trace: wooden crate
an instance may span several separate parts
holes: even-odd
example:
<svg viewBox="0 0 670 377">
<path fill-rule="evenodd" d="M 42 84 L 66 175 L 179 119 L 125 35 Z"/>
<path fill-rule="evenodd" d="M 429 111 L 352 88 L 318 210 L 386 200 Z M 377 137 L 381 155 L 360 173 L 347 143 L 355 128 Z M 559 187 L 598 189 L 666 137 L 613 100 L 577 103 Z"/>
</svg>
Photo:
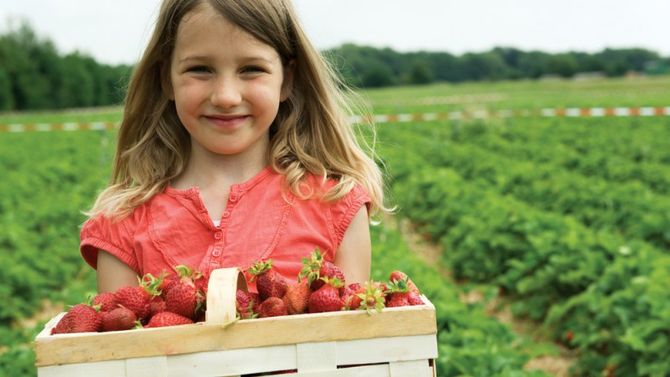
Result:
<svg viewBox="0 0 670 377">
<path fill-rule="evenodd" d="M 51 330 L 65 313 L 55 316 L 35 339 L 36 363 L 39 377 L 74 377 L 78 376 L 119 377 L 151 376 L 162 377 L 266 375 L 273 372 L 284 371 L 283 376 L 319 377 L 380 376 L 428 377 L 436 375 L 433 361 L 437 356 L 435 307 L 424 297 L 426 305 L 385 309 L 380 313 L 369 314 L 363 311 L 348 311 L 298 315 L 235 321 L 234 293 L 241 275 L 237 269 L 220 269 L 212 274 L 209 287 L 207 321 L 197 324 L 162 328 L 111 332 L 50 335 Z"/>
</svg>

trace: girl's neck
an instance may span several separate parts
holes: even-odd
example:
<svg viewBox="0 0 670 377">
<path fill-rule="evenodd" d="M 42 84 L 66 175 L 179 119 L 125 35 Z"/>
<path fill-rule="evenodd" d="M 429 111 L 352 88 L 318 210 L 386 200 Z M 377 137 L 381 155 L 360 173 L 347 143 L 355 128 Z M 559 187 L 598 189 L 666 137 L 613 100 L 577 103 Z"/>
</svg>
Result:
<svg viewBox="0 0 670 377">
<path fill-rule="evenodd" d="M 242 183 L 252 178 L 268 165 L 266 148 L 260 148 L 256 151 L 252 150 L 248 150 L 243 153 L 236 155 L 218 155 L 193 145 L 189 162 L 185 170 L 176 180 L 172 182 L 172 186 L 177 189 L 187 189 L 196 186 L 202 191 L 216 190 L 216 188 L 223 189 L 228 189 L 231 185 Z"/>
</svg>

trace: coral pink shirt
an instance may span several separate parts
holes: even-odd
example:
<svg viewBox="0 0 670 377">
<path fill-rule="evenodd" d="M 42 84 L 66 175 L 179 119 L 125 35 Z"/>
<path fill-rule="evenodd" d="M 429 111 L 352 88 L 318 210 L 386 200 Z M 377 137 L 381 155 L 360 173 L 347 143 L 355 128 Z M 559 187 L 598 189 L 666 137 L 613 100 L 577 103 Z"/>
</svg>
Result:
<svg viewBox="0 0 670 377">
<path fill-rule="evenodd" d="M 271 258 L 277 271 L 291 282 L 295 280 L 301 268 L 301 260 L 318 247 L 323 253 L 326 260 L 334 260 L 335 254 L 352 219 L 364 204 L 369 205 L 370 199 L 365 190 L 359 185 L 339 201 L 327 203 L 316 198 L 300 200 L 286 188 L 284 177 L 268 167 L 245 183 L 232 185 L 226 207 L 218 227 L 214 225 L 200 197 L 198 189 L 178 190 L 170 187 L 135 209 L 131 215 L 115 222 L 103 216 L 98 216 L 87 221 L 82 228 L 80 249 L 83 257 L 88 264 L 96 269 L 98 249 L 106 250 L 141 275 L 148 273 L 157 274 L 163 271 L 172 272 L 175 265 L 184 264 L 208 274 L 215 268 L 238 267 L 244 271 L 256 261 Z M 326 190 L 335 184 L 330 179 L 322 188 Z M 310 177 L 312 187 L 317 186 L 318 179 Z"/>
</svg>

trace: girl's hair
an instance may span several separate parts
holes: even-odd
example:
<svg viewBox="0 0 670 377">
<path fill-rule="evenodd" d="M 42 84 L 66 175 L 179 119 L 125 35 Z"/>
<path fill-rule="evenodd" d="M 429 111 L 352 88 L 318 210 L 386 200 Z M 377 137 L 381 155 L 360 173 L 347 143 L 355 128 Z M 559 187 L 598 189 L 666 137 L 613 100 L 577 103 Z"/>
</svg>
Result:
<svg viewBox="0 0 670 377">
<path fill-rule="evenodd" d="M 170 64 L 180 21 L 198 5 L 207 2 L 228 20 L 276 50 L 285 66 L 293 70 L 291 91 L 288 98 L 280 104 L 278 114 L 270 129 L 269 160 L 273 169 L 285 175 L 291 191 L 300 197 L 309 196 L 300 188 L 308 174 L 337 179 L 337 184 L 324 195 L 325 200 L 336 200 L 344 196 L 358 183 L 366 189 L 372 199 L 371 208 L 373 213 L 387 209 L 383 202 L 383 177 L 373 159 L 374 153 L 371 147 L 367 155 L 359 144 L 348 119 L 352 108 L 349 103 L 356 96 L 341 81 L 308 40 L 289 0 L 164 0 L 152 37 L 131 78 L 125 102 L 124 116 L 120 129 L 111 183 L 98 197 L 88 216 L 102 214 L 113 217 L 123 217 L 156 194 L 164 190 L 168 184 L 182 173 L 188 162 L 190 151 L 190 137 L 178 118 L 174 104 L 168 97 L 170 89 Z"/>
</svg>

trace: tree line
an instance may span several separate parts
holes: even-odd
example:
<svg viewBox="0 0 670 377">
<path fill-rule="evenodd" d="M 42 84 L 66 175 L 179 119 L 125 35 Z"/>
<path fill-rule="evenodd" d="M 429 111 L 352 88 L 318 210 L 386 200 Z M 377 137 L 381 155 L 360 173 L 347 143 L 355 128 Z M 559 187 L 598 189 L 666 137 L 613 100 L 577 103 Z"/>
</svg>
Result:
<svg viewBox="0 0 670 377">
<path fill-rule="evenodd" d="M 97 63 L 92 57 L 77 52 L 61 55 L 50 40 L 39 38 L 27 23 L 22 24 L 0 36 L 0 111 L 52 109 L 74 108 L 113 105 L 122 102 L 131 67 L 126 65 L 109 65 Z"/>
<path fill-rule="evenodd" d="M 550 76 L 569 78 L 584 72 L 611 77 L 621 76 L 629 72 L 660 73 L 670 73 L 670 57 L 661 57 L 658 53 L 641 48 L 619 49 L 606 49 L 597 53 L 572 52 L 551 54 L 539 51 L 524 51 L 514 48 L 498 47 L 486 52 L 464 54 L 459 56 L 444 52 L 398 52 L 391 49 L 345 44 L 339 47 L 324 51 L 324 55 L 331 61 L 346 83 L 359 88 L 443 82 L 460 82 L 464 81 L 534 79 Z M 90 56 L 77 52 L 61 55 L 50 40 L 39 38 L 25 21 L 19 27 L 11 28 L 4 34 L 0 35 L 0 111 L 74 108 L 122 104 L 126 86 L 132 69 L 130 65 L 110 65 L 98 63 Z"/>
<path fill-rule="evenodd" d="M 657 53 L 649 50 L 637 48 L 619 49 L 606 49 L 598 53 L 570 52 L 553 54 L 539 51 L 525 51 L 515 48 L 497 47 L 485 52 L 477 53 L 468 53 L 458 56 L 445 52 L 415 52 L 401 53 L 388 48 L 378 48 L 346 44 L 325 52 L 345 81 L 356 87 L 377 87 L 438 82 L 491 81 L 503 80 L 536 79 L 546 77 L 555 77 L 570 78 L 582 73 L 598 76 L 613 77 L 622 76 L 630 72 L 653 74 L 663 74 L 670 73 L 670 57 L 662 57 Z"/>
</svg>

